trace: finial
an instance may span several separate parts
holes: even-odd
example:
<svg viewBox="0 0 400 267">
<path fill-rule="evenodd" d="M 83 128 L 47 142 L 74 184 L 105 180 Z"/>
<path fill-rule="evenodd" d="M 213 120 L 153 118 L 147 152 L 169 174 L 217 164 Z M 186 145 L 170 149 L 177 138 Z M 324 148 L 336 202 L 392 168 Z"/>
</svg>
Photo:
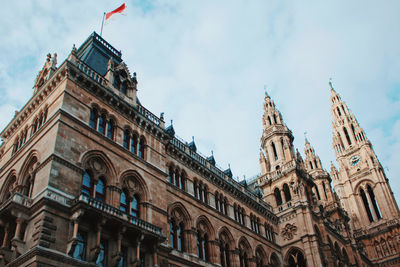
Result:
<svg viewBox="0 0 400 267">
<path fill-rule="evenodd" d="M 74 54 L 77 50 L 75 44 L 73 44 L 72 51 Z"/>
<path fill-rule="evenodd" d="M 170 123 L 171 121 L 171 127 L 173 124 L 173 120 L 171 118 Z"/>
<path fill-rule="evenodd" d="M 231 166 L 230 168 L 230 163 L 228 163 L 228 167 L 230 170 Z"/>
<path fill-rule="evenodd" d="M 332 91 L 333 90 L 334 90 L 332 82 L 332 78 L 330 78 L 329 81 L 329 85 Z"/>
<path fill-rule="evenodd" d="M 161 112 L 160 117 L 161 120 L 164 120 L 164 112 Z"/>
<path fill-rule="evenodd" d="M 194 143 L 194 136 L 192 136 L 192 140 Z"/>
<path fill-rule="evenodd" d="M 305 131 L 304 134 L 305 140 L 307 144 L 308 142 L 307 135 L 307 131 Z"/>
<path fill-rule="evenodd" d="M 51 54 L 49 52 L 47 55 L 47 61 L 50 62 L 51 58 Z"/>
<path fill-rule="evenodd" d="M 265 96 L 268 97 L 269 97 L 268 93 L 267 92 L 267 85 L 264 85 Z"/>
<path fill-rule="evenodd" d="M 52 66 L 55 67 L 56 67 L 57 63 L 57 53 L 54 53 L 52 60 Z"/>
<path fill-rule="evenodd" d="M 213 150 L 211 150 L 211 153 L 213 157 Z"/>
</svg>

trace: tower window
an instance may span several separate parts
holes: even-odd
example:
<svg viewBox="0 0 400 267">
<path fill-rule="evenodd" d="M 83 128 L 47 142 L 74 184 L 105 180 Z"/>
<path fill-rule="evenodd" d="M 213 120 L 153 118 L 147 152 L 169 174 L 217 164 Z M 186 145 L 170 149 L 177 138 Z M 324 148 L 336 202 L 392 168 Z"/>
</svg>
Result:
<svg viewBox="0 0 400 267">
<path fill-rule="evenodd" d="M 345 134 L 346 139 L 348 143 L 348 145 L 352 145 L 352 143 L 350 137 L 346 128 L 347 127 L 343 127 L 343 130 Z"/>
<path fill-rule="evenodd" d="M 282 199 L 280 191 L 278 188 L 275 188 L 274 193 L 276 201 L 277 206 L 280 206 L 282 203 Z"/>
<path fill-rule="evenodd" d="M 369 221 L 371 222 L 373 221 L 373 217 L 368 203 L 367 197 L 363 189 L 360 189 L 360 193 L 365 209 L 366 210 Z"/>
<path fill-rule="evenodd" d="M 291 199 L 291 195 L 289 187 L 286 183 L 283 185 L 283 189 L 285 197 L 286 202 L 290 201 Z"/>
<path fill-rule="evenodd" d="M 375 213 L 378 219 L 381 219 L 382 218 L 379 210 L 378 205 L 376 201 L 376 199 L 372 189 L 370 185 L 368 185 L 367 188 L 368 193 L 371 201 L 374 208 Z"/>
<path fill-rule="evenodd" d="M 278 158 L 276 148 L 274 142 L 271 142 L 272 149 L 273 151 L 274 159 L 277 160 Z"/>
</svg>

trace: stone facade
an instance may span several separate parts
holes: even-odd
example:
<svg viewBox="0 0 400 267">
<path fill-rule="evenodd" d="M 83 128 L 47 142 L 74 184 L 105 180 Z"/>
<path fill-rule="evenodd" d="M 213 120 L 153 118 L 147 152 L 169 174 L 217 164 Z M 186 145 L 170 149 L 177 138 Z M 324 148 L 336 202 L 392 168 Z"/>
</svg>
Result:
<svg viewBox="0 0 400 267">
<path fill-rule="evenodd" d="M 246 183 L 238 183 L 233 179 L 230 169 L 222 170 L 217 167 L 213 156 L 207 158 L 198 153 L 194 141 L 187 143 L 176 137 L 173 127 L 164 125 L 163 114 L 158 117 L 146 109 L 138 100 L 136 74 L 131 75 L 119 52 L 94 32 L 78 49 L 74 47 L 66 60 L 58 67 L 56 55 L 49 55 L 35 82 L 33 96 L 0 134 L 3 142 L 0 148 L 0 266 L 249 266 L 400 266 L 400 217 L 398 208 L 382 168 L 365 134 L 345 104 L 332 88 L 332 111 L 334 118 L 334 147 L 339 165 L 339 171 L 332 164 L 330 175 L 323 169 L 319 158 L 307 140 L 305 146 L 305 161 L 293 147 L 293 136 L 271 98 L 266 93 L 265 97 L 260 159 L 262 175 Z"/>
</svg>

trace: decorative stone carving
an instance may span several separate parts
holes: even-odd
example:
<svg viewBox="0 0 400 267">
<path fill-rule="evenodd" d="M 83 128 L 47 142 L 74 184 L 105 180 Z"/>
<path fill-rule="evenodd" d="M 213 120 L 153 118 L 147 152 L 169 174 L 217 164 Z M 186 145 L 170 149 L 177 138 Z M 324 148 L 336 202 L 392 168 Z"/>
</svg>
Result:
<svg viewBox="0 0 400 267">
<path fill-rule="evenodd" d="M 297 226 L 296 226 L 293 224 L 287 223 L 289 224 L 286 224 L 284 228 L 283 228 L 281 232 L 281 236 L 286 240 L 291 240 L 297 232 Z"/>
<path fill-rule="evenodd" d="M 125 179 L 123 183 L 123 187 L 128 191 L 129 197 L 131 197 L 132 198 L 135 194 L 140 192 L 140 187 L 137 181 L 134 180 L 134 178 L 129 177 Z"/>
</svg>

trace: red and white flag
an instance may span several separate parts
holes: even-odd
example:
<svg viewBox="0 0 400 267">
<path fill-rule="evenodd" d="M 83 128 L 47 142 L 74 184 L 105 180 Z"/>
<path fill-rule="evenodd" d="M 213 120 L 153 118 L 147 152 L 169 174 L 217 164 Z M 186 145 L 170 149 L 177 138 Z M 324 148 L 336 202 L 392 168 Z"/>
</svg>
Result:
<svg viewBox="0 0 400 267">
<path fill-rule="evenodd" d="M 105 17 L 106 23 L 107 21 L 112 15 L 117 14 L 121 14 L 126 10 L 126 6 L 124 2 L 121 6 L 114 10 L 105 14 Z"/>
</svg>

